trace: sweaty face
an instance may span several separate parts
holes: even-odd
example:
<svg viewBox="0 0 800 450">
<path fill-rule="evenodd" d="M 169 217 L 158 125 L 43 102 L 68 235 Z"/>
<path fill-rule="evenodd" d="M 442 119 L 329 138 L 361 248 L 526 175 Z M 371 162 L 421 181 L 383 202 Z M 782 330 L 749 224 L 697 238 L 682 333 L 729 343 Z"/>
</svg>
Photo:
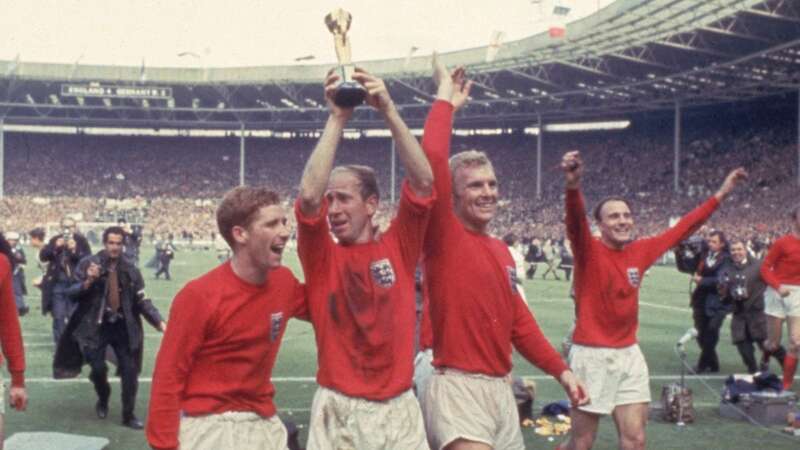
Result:
<svg viewBox="0 0 800 450">
<path fill-rule="evenodd" d="M 261 207 L 251 222 L 244 230 L 241 235 L 243 241 L 241 251 L 246 252 L 259 268 L 265 271 L 280 267 L 282 258 L 282 253 L 289 238 L 290 233 L 287 224 L 287 218 L 284 210 L 279 204 Z"/>
<path fill-rule="evenodd" d="M 732 258 L 736 263 L 741 263 L 745 261 L 747 256 L 747 252 L 745 246 L 740 241 L 731 245 L 730 250 Z"/>
<path fill-rule="evenodd" d="M 370 239 L 371 219 L 377 208 L 377 198 L 372 196 L 365 200 L 360 193 L 361 184 L 358 178 L 350 172 L 342 171 L 332 173 L 326 194 L 328 202 L 328 218 L 331 230 L 341 244 L 365 243 Z"/>
<path fill-rule="evenodd" d="M 106 251 L 112 259 L 117 259 L 121 255 L 123 247 L 123 239 L 122 235 L 112 233 L 107 235 L 106 241 L 104 243 L 104 247 Z"/>
<path fill-rule="evenodd" d="M 719 236 L 717 235 L 712 235 L 708 240 L 709 250 L 714 253 L 721 251 L 723 246 L 722 242 Z"/>
<path fill-rule="evenodd" d="M 454 198 L 455 213 L 468 229 L 483 232 L 496 213 L 498 197 L 498 183 L 493 169 L 488 164 L 480 166 L 463 166 L 457 169 L 454 178 L 453 194 Z"/>
<path fill-rule="evenodd" d="M 629 207 L 625 202 L 616 200 L 609 200 L 602 207 L 600 213 L 601 220 L 598 224 L 601 236 L 601 240 L 613 248 L 620 248 L 632 240 L 634 221 Z"/>
</svg>

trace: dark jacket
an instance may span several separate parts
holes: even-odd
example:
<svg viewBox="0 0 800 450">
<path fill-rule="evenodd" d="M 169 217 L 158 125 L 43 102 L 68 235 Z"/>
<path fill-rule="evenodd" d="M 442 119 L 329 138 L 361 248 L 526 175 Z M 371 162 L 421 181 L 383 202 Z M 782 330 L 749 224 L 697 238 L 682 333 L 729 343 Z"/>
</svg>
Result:
<svg viewBox="0 0 800 450">
<path fill-rule="evenodd" d="M 25 252 L 21 246 L 17 246 L 11 249 L 12 255 L 13 278 L 15 283 L 15 291 L 19 286 L 19 294 L 26 295 L 28 294 L 25 281 L 25 274 L 24 267 L 27 263 Z M 16 290 L 14 294 L 17 294 Z"/>
<path fill-rule="evenodd" d="M 722 309 L 730 309 L 729 303 L 723 303 L 723 300 L 718 291 L 718 281 L 721 268 L 730 262 L 730 256 L 728 252 L 724 250 L 719 252 L 712 264 L 709 264 L 708 253 L 705 253 L 702 258 L 697 273 L 702 278 L 691 295 L 691 306 L 696 309 L 704 309 L 706 316 L 712 316 L 718 311 Z"/>
<path fill-rule="evenodd" d="M 74 282 L 68 291 L 69 295 L 78 301 L 79 306 L 70 319 L 66 329 L 59 342 L 54 360 L 54 378 L 73 378 L 78 375 L 84 362 L 81 348 L 95 348 L 99 343 L 101 327 L 104 321 L 107 302 L 106 285 L 108 275 L 109 259 L 105 250 L 82 260 L 76 269 Z M 126 328 L 129 348 L 136 357 L 137 365 L 137 374 L 141 369 L 141 363 L 144 333 L 142 323 L 142 315 L 153 327 L 158 328 L 163 319 L 159 312 L 149 299 L 145 297 L 143 280 L 140 271 L 129 261 L 121 256 L 117 263 L 120 305 Z M 85 290 L 83 284 L 86 279 L 86 271 L 92 261 L 103 267 L 101 277 Z"/>
<path fill-rule="evenodd" d="M 39 258 L 41 262 L 48 263 L 46 272 L 42 280 L 41 288 L 42 290 L 42 314 L 46 314 L 52 310 L 52 302 L 53 288 L 57 280 L 65 278 L 71 279 L 77 264 L 84 258 L 91 255 L 91 249 L 87 240 L 83 235 L 77 233 L 72 236 L 76 243 L 75 251 L 71 251 L 64 246 L 56 249 L 55 242 L 64 235 L 60 234 L 52 237 L 48 243 L 41 250 L 39 254 Z"/>
<path fill-rule="evenodd" d="M 766 286 L 760 275 L 761 261 L 749 258 L 744 265 L 737 264 L 731 260 L 722 267 L 719 272 L 719 292 L 721 297 L 732 304 L 733 316 L 731 323 L 732 341 L 736 343 L 747 340 L 748 333 L 752 341 L 760 341 L 767 338 L 767 328 L 766 317 L 764 313 L 765 306 L 764 297 Z"/>
</svg>

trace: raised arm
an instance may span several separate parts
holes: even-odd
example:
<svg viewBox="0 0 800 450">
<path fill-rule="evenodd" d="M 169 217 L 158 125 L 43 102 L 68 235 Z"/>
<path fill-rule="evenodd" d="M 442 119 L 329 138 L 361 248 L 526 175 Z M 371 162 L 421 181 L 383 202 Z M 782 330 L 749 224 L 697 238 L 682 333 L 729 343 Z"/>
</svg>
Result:
<svg viewBox="0 0 800 450">
<path fill-rule="evenodd" d="M 336 106 L 333 101 L 333 97 L 339 77 L 331 70 L 324 83 L 325 97 L 329 107 L 330 113 L 322 134 L 315 148 L 307 162 L 302 177 L 299 191 L 299 204 L 301 212 L 307 216 L 315 216 L 319 211 L 323 197 L 327 187 L 336 152 L 344 127 L 352 115 L 353 109 Z"/>
<path fill-rule="evenodd" d="M 590 227 L 586 214 L 585 203 L 580 190 L 584 166 L 579 151 L 569 151 L 562 158 L 561 167 L 564 172 L 566 187 L 566 230 L 576 265 L 585 260 L 592 239 Z"/>
<path fill-rule="evenodd" d="M 416 195 L 427 197 L 432 193 L 433 175 L 430 165 L 417 139 L 413 136 L 401 117 L 394 103 L 391 98 L 383 80 L 372 75 L 361 69 L 357 69 L 352 78 L 362 84 L 367 91 L 366 102 L 382 114 L 391 132 L 395 142 L 398 156 L 405 169 L 409 185 Z"/>
<path fill-rule="evenodd" d="M 471 82 L 465 80 L 463 68 L 458 68 L 451 74 L 434 53 L 433 60 L 433 80 L 437 86 L 437 95 L 425 122 L 422 146 L 433 171 L 436 200 L 432 209 L 425 240 L 426 253 L 434 254 L 439 250 L 440 239 L 436 238 L 443 234 L 449 220 L 454 220 L 452 194 L 452 183 L 449 166 L 450 144 L 452 131 L 453 115 L 457 109 L 465 104 L 468 98 Z"/>
<path fill-rule="evenodd" d="M 687 238 L 703 225 L 718 207 L 721 202 L 726 199 L 735 187 L 747 178 L 747 173 L 742 167 L 729 172 L 716 193 L 705 202 L 684 216 L 677 224 L 658 236 L 642 241 L 648 243 L 647 247 L 649 254 L 647 255 L 648 265 L 654 261 L 671 248 L 675 247 L 681 241 Z"/>
</svg>

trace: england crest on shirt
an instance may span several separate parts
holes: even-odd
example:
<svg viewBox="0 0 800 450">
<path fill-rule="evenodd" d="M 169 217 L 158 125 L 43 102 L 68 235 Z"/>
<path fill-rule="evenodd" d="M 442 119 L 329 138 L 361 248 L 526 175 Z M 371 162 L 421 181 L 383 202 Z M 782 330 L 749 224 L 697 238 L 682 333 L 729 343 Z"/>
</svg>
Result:
<svg viewBox="0 0 800 450">
<path fill-rule="evenodd" d="M 517 276 L 516 267 L 506 266 L 507 271 L 511 289 L 513 293 L 518 293 L 518 287 L 519 281 Z"/>
<path fill-rule="evenodd" d="M 390 261 L 386 258 L 377 261 L 373 261 L 370 265 L 370 272 L 375 283 L 384 288 L 390 288 L 395 282 L 396 278 L 394 270 Z"/>
<path fill-rule="evenodd" d="M 627 268 L 627 275 L 629 283 L 635 288 L 639 288 L 641 280 L 640 274 L 638 268 L 634 267 Z"/>
<path fill-rule="evenodd" d="M 276 312 L 271 314 L 270 321 L 270 341 L 273 342 L 277 341 L 277 340 L 280 335 L 281 328 L 283 320 L 283 312 Z"/>
</svg>

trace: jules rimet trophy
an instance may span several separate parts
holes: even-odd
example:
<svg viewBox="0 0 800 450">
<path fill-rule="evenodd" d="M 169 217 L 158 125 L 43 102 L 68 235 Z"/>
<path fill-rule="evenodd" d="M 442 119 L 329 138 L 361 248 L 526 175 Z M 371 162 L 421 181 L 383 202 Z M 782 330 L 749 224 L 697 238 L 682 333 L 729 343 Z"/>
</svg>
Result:
<svg viewBox="0 0 800 450">
<path fill-rule="evenodd" d="M 362 103 L 366 96 L 366 91 L 362 85 L 350 78 L 354 72 L 355 67 L 352 63 L 350 42 L 347 33 L 350 27 L 352 20 L 352 15 L 338 7 L 337 9 L 325 16 L 325 22 L 328 28 L 334 37 L 335 49 L 339 65 L 335 68 L 340 78 L 340 82 L 336 89 L 333 100 L 337 106 L 348 108 L 354 107 Z"/>
</svg>

